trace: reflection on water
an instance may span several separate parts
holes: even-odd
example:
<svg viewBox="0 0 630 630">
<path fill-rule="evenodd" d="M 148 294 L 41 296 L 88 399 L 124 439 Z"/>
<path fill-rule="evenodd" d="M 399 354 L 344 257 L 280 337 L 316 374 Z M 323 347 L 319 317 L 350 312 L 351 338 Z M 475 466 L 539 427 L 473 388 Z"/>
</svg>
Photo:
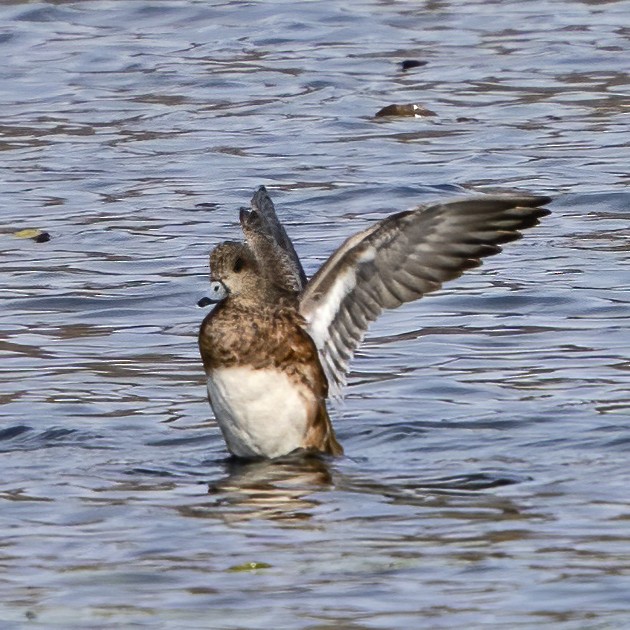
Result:
<svg viewBox="0 0 630 630">
<path fill-rule="evenodd" d="M 225 514 L 232 523 L 237 518 L 246 519 L 297 520 L 310 518 L 309 511 L 320 503 L 311 496 L 316 492 L 330 489 L 333 485 L 332 477 L 327 463 L 321 456 L 289 456 L 270 462 L 262 461 L 246 463 L 235 461 L 228 465 L 228 474 L 225 478 L 209 485 L 209 493 L 214 498 L 207 515 Z"/>
<path fill-rule="evenodd" d="M 185 506 L 182 510 L 182 515 L 213 518 L 220 516 L 231 522 L 241 519 L 300 520 L 312 518 L 314 509 L 321 505 L 321 501 L 315 498 L 316 493 L 335 489 L 342 492 L 365 493 L 387 498 L 395 502 L 412 505 L 425 505 L 437 502 L 466 501 L 471 499 L 470 493 L 509 485 L 523 480 L 514 475 L 490 473 L 478 473 L 440 478 L 418 478 L 410 480 L 397 479 L 395 483 L 368 478 L 356 473 L 349 474 L 333 469 L 334 463 L 319 455 L 304 455 L 294 454 L 272 461 L 245 462 L 236 460 L 227 460 L 227 476 L 209 485 L 209 493 L 213 499 L 206 505 Z M 508 503 L 503 499 L 485 497 L 473 499 L 475 503 Z"/>
<path fill-rule="evenodd" d="M 629 624 L 628 448 L 630 411 L 628 313 L 627 39 L 626 2 L 496 2 L 214 3 L 191 1 L 121 2 L 4 2 L 0 8 L 4 25 L 0 136 L 2 183 L 0 353 L 1 552 L 0 615 L 3 630 L 25 627 L 87 628 L 153 626 L 180 628 L 421 628 L 554 626 L 563 630 L 623 628 Z M 209 409 L 194 335 L 204 314 L 195 304 L 205 292 L 208 253 L 214 242 L 239 236 L 237 210 L 261 183 L 268 186 L 309 273 L 346 237 L 391 212 L 480 189 L 521 189 L 555 196 L 551 216 L 525 238 L 460 281 L 377 322 L 353 365 L 346 401 L 332 414 L 345 458 L 290 457 L 277 462 L 231 463 Z M 418 103 L 437 115 L 423 118 L 373 118 L 390 103 Z M 52 240 L 40 243 L 15 235 L 25 228 L 47 231 Z M 403 72 L 405 58 L 428 62 Z"/>
</svg>

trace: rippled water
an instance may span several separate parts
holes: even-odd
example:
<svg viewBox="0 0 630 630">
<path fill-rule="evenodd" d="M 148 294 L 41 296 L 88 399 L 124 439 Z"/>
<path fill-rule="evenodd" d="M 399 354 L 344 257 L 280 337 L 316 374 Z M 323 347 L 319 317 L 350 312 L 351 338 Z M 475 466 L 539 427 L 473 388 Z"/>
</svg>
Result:
<svg viewBox="0 0 630 630">
<path fill-rule="evenodd" d="M 0 524 L 0 618 L 3 628 L 521 628 L 604 629 L 630 627 L 630 406 L 628 120 L 628 2 L 612 1 L 243 2 L 123 1 L 1 3 L 1 166 L 0 448 L 2 461 Z M 342 238 L 392 211 L 486 187 L 523 189 L 555 196 L 551 216 L 498 257 L 436 295 L 381 318 L 354 364 L 345 404 L 333 413 L 345 458 L 236 466 L 230 463 L 207 403 L 195 335 L 204 312 L 195 305 L 206 289 L 207 255 L 214 242 L 239 236 L 236 211 L 261 183 L 269 188 L 310 274 Z M 375 112 L 389 103 L 419 103 L 438 114 L 427 118 L 374 119 Z M 53 238 L 44 244 L 14 236 L 25 227 L 46 230 Z M 422 59 L 427 65 L 402 72 L 403 59 Z"/>
</svg>

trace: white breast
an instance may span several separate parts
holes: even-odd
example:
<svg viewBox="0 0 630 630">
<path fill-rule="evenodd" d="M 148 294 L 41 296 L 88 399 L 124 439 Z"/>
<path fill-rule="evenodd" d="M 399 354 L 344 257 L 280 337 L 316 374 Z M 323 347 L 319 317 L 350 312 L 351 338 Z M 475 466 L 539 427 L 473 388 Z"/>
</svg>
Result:
<svg viewBox="0 0 630 630">
<path fill-rule="evenodd" d="M 285 373 L 272 369 L 255 370 L 245 367 L 231 367 L 212 370 L 208 377 L 207 386 L 210 402 L 229 449 L 235 455 L 242 457 L 277 457 L 288 453 L 302 446 L 307 427 L 307 402 L 305 398 L 306 390 L 292 382 Z"/>
</svg>

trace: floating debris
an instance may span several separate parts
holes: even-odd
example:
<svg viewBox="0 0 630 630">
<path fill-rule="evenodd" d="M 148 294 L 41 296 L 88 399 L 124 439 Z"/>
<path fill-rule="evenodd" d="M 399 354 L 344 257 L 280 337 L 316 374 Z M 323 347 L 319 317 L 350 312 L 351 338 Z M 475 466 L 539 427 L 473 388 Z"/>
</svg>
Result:
<svg viewBox="0 0 630 630">
<path fill-rule="evenodd" d="M 235 565 L 228 568 L 228 571 L 233 572 L 237 572 L 252 571 L 256 570 L 272 568 L 272 565 L 264 562 L 257 562 L 247 562 L 239 565 Z"/>
<path fill-rule="evenodd" d="M 413 68 L 420 67 L 427 65 L 427 61 L 416 60 L 412 59 L 408 59 L 401 62 L 401 67 L 402 71 L 406 71 Z"/>
<path fill-rule="evenodd" d="M 401 117 L 401 116 L 408 117 L 420 117 L 437 116 L 435 112 L 417 104 L 392 104 L 382 108 L 376 113 L 374 117 L 392 117 L 396 116 Z"/>
<path fill-rule="evenodd" d="M 48 242 L 51 238 L 50 233 L 37 229 L 24 229 L 16 232 L 15 231 L 13 235 L 18 238 L 25 239 L 29 239 L 33 240 L 38 243 L 43 243 Z"/>
</svg>

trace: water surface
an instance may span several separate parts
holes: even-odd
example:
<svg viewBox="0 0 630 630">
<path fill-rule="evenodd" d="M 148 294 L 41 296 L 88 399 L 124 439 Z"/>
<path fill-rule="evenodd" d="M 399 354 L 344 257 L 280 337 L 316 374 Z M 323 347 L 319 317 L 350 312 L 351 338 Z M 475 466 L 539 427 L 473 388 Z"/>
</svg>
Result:
<svg viewBox="0 0 630 630">
<path fill-rule="evenodd" d="M 630 625 L 630 408 L 628 120 L 628 3 L 623 1 L 317 2 L 98 1 L 4 2 L 0 8 L 1 164 L 0 448 L 3 474 L 0 489 L 0 618 L 3 629 L 36 628 L 510 628 L 611 629 Z M 439 293 L 385 316 L 374 326 L 353 367 L 345 402 L 332 414 L 347 456 L 334 460 L 296 460 L 232 466 L 208 406 L 195 335 L 204 312 L 195 305 L 207 287 L 207 254 L 215 242 L 238 237 L 237 210 L 261 183 L 268 187 L 310 274 L 345 237 L 387 214 L 431 201 L 491 188 L 527 190 L 554 195 L 551 216 L 500 255 Z M 427 118 L 374 119 L 375 112 L 389 103 L 420 103 L 438 115 Z M 25 227 L 45 230 L 53 237 L 45 244 L 13 236 Z M 425 60 L 427 65 L 402 72 L 403 59 Z"/>
</svg>

